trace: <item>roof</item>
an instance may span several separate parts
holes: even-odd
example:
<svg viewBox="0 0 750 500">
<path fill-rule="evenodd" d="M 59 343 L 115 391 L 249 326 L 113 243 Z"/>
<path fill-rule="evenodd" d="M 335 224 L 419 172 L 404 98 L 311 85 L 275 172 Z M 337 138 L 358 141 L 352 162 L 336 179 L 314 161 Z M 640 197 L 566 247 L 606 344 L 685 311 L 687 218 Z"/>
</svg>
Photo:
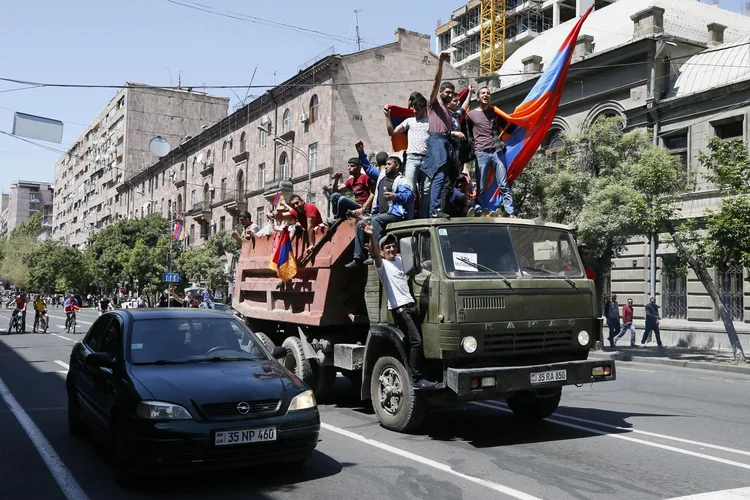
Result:
<svg viewBox="0 0 750 500">
<path fill-rule="evenodd" d="M 580 34 L 594 36 L 594 54 L 598 54 L 629 43 L 635 40 L 633 23 L 630 16 L 653 6 L 664 8 L 664 33 L 670 35 L 705 44 L 709 38 L 707 24 L 714 22 L 726 26 L 724 37 L 725 42 L 733 42 L 750 34 L 750 19 L 746 16 L 696 1 L 682 0 L 620 0 L 591 13 L 583 25 Z M 499 72 L 502 77 L 501 86 L 508 87 L 536 76 L 502 76 L 509 74 L 522 73 L 524 66 L 521 60 L 533 55 L 541 56 L 543 64 L 549 62 L 557 51 L 577 20 L 575 18 L 546 31 L 516 50 L 505 62 Z"/>
<path fill-rule="evenodd" d="M 685 62 L 680 69 L 678 77 L 670 93 L 670 97 L 680 97 L 718 87 L 745 80 L 750 80 L 750 35 L 725 44 L 711 48 L 693 56 Z"/>
<path fill-rule="evenodd" d="M 534 219 L 527 219 L 503 217 L 504 218 L 476 217 L 458 217 L 453 219 L 440 218 L 418 219 L 388 224 L 389 231 L 393 230 L 413 228 L 417 229 L 426 227 L 474 224 L 496 224 L 522 226 L 533 226 L 543 228 L 549 228 L 565 230 L 572 230 L 571 226 Z"/>
<path fill-rule="evenodd" d="M 169 319 L 202 318 L 232 318 L 222 311 L 199 308 L 193 308 L 173 307 L 171 308 L 156 308 L 128 309 L 115 311 L 115 314 L 126 316 L 135 321 L 142 320 Z"/>
</svg>

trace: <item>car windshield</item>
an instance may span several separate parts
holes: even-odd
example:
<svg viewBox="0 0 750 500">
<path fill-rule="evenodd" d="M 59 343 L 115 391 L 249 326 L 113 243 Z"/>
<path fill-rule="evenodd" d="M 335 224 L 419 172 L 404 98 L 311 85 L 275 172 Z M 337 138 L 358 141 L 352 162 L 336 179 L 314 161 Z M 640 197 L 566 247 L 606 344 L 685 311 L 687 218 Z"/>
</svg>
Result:
<svg viewBox="0 0 750 500">
<path fill-rule="evenodd" d="M 493 225 L 448 226 L 438 228 L 439 245 L 441 249 L 446 273 L 450 278 L 482 278 L 497 276 L 514 279 L 519 278 L 552 277 L 559 275 L 563 277 L 578 278 L 583 276 L 574 241 L 569 232 L 544 227 L 507 226 Z"/>
<path fill-rule="evenodd" d="M 147 318 L 135 320 L 133 324 L 128 354 L 130 362 L 136 364 L 159 364 L 253 360 L 263 360 L 268 358 L 253 334 L 239 321 L 225 315 L 217 315 L 217 317 L 151 319 Z"/>
</svg>

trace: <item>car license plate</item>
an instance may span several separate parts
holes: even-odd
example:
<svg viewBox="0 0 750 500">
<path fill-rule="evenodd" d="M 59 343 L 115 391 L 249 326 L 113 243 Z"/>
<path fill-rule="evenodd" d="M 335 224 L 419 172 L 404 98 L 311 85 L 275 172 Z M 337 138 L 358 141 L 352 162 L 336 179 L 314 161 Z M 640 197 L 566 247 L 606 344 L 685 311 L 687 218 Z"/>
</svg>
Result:
<svg viewBox="0 0 750 500">
<path fill-rule="evenodd" d="M 264 428 L 242 429 L 230 431 L 218 431 L 215 435 L 215 446 L 242 444 L 261 442 L 273 441 L 277 440 L 276 427 L 268 427 Z"/>
<path fill-rule="evenodd" d="M 530 374 L 530 380 L 531 384 L 532 384 L 563 381 L 567 380 L 567 374 L 565 369 L 557 370 L 541 372 L 533 373 Z"/>
</svg>

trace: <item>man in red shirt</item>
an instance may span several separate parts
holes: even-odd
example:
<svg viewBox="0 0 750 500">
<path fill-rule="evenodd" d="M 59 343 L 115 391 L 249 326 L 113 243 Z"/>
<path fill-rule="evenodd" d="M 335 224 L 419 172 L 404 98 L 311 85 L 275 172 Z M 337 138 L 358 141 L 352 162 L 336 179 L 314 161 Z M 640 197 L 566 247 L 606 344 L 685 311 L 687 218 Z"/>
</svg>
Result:
<svg viewBox="0 0 750 500">
<path fill-rule="evenodd" d="M 15 310 L 13 314 L 21 314 L 21 323 L 22 325 L 21 332 L 25 334 L 26 315 L 28 299 L 25 292 L 21 292 L 19 296 L 14 299 L 15 301 L 17 312 Z"/>
<path fill-rule="evenodd" d="M 315 243 L 315 230 L 317 226 L 323 223 L 322 217 L 319 211 L 315 205 L 310 203 L 305 203 L 300 196 L 295 194 L 290 199 L 289 205 L 292 209 L 289 214 L 297 220 L 297 225 L 304 230 L 307 238 L 307 249 L 304 256 L 306 256 L 312 252 L 312 248 Z"/>
<path fill-rule="evenodd" d="M 589 248 L 585 246 L 579 246 L 578 249 L 580 255 L 583 262 L 586 278 L 590 280 L 595 281 L 597 276 L 596 272 L 588 266 L 588 264 L 591 258 L 591 253 Z"/>
<path fill-rule="evenodd" d="M 348 172 L 350 176 L 342 186 L 338 184 L 343 175 L 340 171 L 334 174 L 334 181 L 331 191 L 334 193 L 330 196 L 334 218 L 345 218 L 349 210 L 354 217 L 359 217 L 370 211 L 374 197 L 374 183 L 367 174 L 362 172 L 359 158 L 354 157 L 348 160 Z M 352 191 L 356 200 L 352 200 L 341 194 L 347 191 Z"/>
<path fill-rule="evenodd" d="M 629 298 L 626 305 L 622 308 L 622 319 L 623 321 L 621 331 L 613 340 L 612 345 L 615 346 L 617 341 L 624 336 L 625 333 L 629 328 L 631 332 L 631 338 L 630 347 L 636 347 L 635 339 L 636 337 L 636 333 L 633 321 L 633 306 L 632 308 L 633 301 Z"/>
</svg>

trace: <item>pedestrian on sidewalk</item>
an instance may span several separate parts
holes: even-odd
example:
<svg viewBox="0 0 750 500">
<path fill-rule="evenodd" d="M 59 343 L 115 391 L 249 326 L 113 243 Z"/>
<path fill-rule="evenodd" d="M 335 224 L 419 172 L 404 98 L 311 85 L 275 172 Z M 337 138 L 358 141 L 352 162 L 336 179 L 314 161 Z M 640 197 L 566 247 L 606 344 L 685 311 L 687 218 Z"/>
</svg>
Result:
<svg viewBox="0 0 750 500">
<path fill-rule="evenodd" d="M 617 295 L 613 293 L 610 300 L 607 304 L 606 309 L 606 315 L 609 332 L 608 341 L 609 339 L 610 346 L 614 346 L 614 337 L 620 332 L 620 324 L 619 305 L 617 302 Z"/>
<path fill-rule="evenodd" d="M 641 345 L 644 346 L 651 331 L 653 331 L 659 347 L 663 347 L 660 336 L 659 323 L 660 319 L 659 314 L 659 307 L 656 303 L 656 298 L 652 296 L 649 303 L 645 306 L 646 312 L 646 323 L 644 333 L 642 338 Z"/>
<path fill-rule="evenodd" d="M 624 336 L 625 332 L 629 329 L 631 333 L 630 347 L 636 347 L 636 331 L 633 322 L 633 310 L 632 306 L 633 302 L 631 298 L 628 298 L 625 306 L 623 306 L 622 313 L 622 327 L 620 333 L 613 339 L 613 346 L 616 346 L 617 341 Z"/>
</svg>

